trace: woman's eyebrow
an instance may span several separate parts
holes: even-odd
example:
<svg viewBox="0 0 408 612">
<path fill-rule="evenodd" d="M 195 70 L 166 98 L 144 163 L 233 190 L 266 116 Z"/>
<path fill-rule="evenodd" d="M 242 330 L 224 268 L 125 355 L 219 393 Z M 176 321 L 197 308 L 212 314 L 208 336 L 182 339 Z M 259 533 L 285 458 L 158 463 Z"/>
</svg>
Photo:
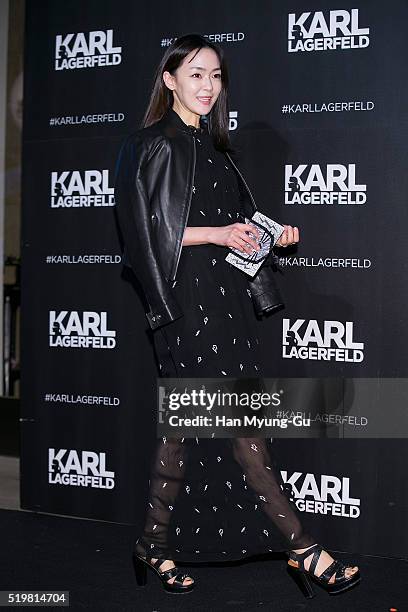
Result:
<svg viewBox="0 0 408 612">
<path fill-rule="evenodd" d="M 194 67 L 190 67 L 190 69 L 203 70 L 205 70 L 205 68 L 197 66 L 192 66 Z M 219 67 L 214 69 L 211 72 L 218 70 L 221 70 L 221 68 Z"/>
</svg>

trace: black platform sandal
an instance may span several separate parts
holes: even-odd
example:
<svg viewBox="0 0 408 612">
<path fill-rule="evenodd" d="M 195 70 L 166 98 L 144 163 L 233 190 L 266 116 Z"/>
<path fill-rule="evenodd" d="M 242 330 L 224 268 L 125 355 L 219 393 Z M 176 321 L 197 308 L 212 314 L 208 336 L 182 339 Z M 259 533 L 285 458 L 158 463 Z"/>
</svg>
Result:
<svg viewBox="0 0 408 612">
<path fill-rule="evenodd" d="M 142 557 L 134 553 L 132 558 L 134 567 L 137 584 L 144 587 L 147 583 L 147 566 L 154 570 L 161 580 L 166 591 L 171 593 L 180 594 L 192 591 L 195 585 L 195 581 L 189 584 L 183 584 L 186 577 L 191 578 L 188 574 L 184 574 L 176 567 L 160 572 L 159 570 L 160 566 L 164 563 L 165 559 L 156 559 L 156 561 L 152 562 L 152 557 L 148 558 Z M 170 583 L 167 581 L 175 576 L 174 582 Z"/>
<path fill-rule="evenodd" d="M 329 594 L 333 595 L 343 593 L 358 584 L 361 580 L 360 572 L 358 571 L 348 578 L 345 575 L 346 565 L 335 559 L 319 577 L 314 573 L 320 556 L 323 549 L 320 544 L 315 544 L 302 553 L 295 553 L 293 550 L 288 552 L 289 557 L 287 570 L 298 586 L 303 594 L 307 598 L 313 598 L 315 594 L 312 583 L 313 581 L 326 590 Z M 313 556 L 308 570 L 305 569 L 304 560 L 313 553 Z M 335 582 L 331 583 L 328 582 L 336 572 Z"/>
</svg>

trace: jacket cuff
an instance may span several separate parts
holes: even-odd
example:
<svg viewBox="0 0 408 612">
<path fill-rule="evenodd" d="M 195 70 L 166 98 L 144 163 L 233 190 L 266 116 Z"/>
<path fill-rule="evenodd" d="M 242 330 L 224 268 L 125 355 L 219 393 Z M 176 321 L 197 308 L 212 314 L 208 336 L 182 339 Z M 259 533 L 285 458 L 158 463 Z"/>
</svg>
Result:
<svg viewBox="0 0 408 612">
<path fill-rule="evenodd" d="M 167 303 L 165 303 L 164 308 L 158 309 L 152 309 L 146 313 L 146 317 L 149 323 L 151 329 L 154 330 L 164 325 L 168 324 L 184 315 L 179 305 L 175 301 L 171 306 Z"/>
<path fill-rule="evenodd" d="M 280 293 L 275 277 L 276 272 L 270 267 L 263 266 L 255 276 L 254 278 L 248 281 L 255 313 L 259 316 L 278 310 L 284 307 L 284 302 Z"/>
<path fill-rule="evenodd" d="M 284 303 L 282 299 L 274 293 L 265 293 L 263 294 L 256 294 L 252 296 L 253 303 L 256 314 L 259 316 L 279 310 L 284 308 Z"/>
</svg>

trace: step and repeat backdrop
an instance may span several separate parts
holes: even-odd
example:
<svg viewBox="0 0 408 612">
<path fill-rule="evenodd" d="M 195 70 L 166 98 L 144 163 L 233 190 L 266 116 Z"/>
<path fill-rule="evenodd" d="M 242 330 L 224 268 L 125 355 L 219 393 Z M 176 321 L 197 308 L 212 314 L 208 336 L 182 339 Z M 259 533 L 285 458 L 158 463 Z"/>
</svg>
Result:
<svg viewBox="0 0 408 612">
<path fill-rule="evenodd" d="M 404 1 L 300 1 L 214 2 L 185 4 L 181 2 L 136 3 L 131 1 L 26 1 L 22 255 L 23 259 L 21 496 L 23 509 L 141 525 L 155 422 L 157 369 L 142 299 L 132 277 L 123 269 L 115 219 L 114 168 L 120 145 L 127 134 L 139 127 L 153 83 L 153 73 L 167 46 L 180 35 L 197 31 L 223 46 L 230 66 L 230 129 L 238 163 L 253 192 L 259 209 L 278 221 L 301 227 L 301 242 L 296 250 L 281 249 L 279 279 L 287 308 L 257 324 L 265 340 L 265 374 L 270 377 L 338 377 L 399 379 L 406 377 L 406 230 L 408 223 L 406 154 L 408 130 L 406 65 L 408 6 Z M 282 479 L 287 483 L 307 526 L 331 549 L 404 556 L 407 548 L 405 467 L 408 455 L 403 422 L 397 422 L 392 399 L 383 399 L 384 435 L 369 435 L 364 425 L 370 420 L 370 402 L 359 404 L 357 387 L 344 411 L 348 427 L 345 439 L 334 439 L 326 429 L 320 439 L 274 440 Z M 316 397 L 306 391 L 300 394 L 299 409 L 307 410 Z"/>
</svg>

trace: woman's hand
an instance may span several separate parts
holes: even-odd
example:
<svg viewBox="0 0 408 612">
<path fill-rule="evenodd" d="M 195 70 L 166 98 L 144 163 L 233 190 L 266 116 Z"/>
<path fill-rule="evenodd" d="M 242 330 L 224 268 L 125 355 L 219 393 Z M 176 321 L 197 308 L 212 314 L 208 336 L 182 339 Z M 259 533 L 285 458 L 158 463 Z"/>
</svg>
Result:
<svg viewBox="0 0 408 612">
<path fill-rule="evenodd" d="M 284 231 L 274 246 L 285 247 L 295 244 L 299 242 L 299 230 L 297 227 L 293 227 L 289 225 L 284 225 Z"/>
<path fill-rule="evenodd" d="M 237 249 L 244 253 L 250 254 L 255 250 L 259 250 L 260 248 L 256 240 L 252 239 L 246 232 L 252 232 L 258 239 L 259 235 L 258 230 L 251 225 L 237 222 L 226 226 L 214 227 L 209 228 L 208 237 L 208 241 L 214 244 Z"/>
</svg>

